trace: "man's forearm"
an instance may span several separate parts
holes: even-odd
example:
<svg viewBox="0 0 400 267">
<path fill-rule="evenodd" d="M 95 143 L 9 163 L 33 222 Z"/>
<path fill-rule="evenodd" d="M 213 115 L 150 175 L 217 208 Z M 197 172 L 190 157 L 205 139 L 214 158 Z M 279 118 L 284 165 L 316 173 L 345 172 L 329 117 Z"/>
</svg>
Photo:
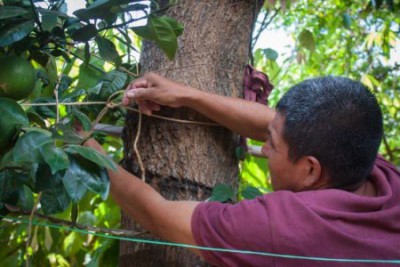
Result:
<svg viewBox="0 0 400 267">
<path fill-rule="evenodd" d="M 191 221 L 192 213 L 199 202 L 191 201 L 170 201 L 161 196 L 156 190 L 137 177 L 128 172 L 120 166 L 118 166 L 118 171 L 107 170 L 110 177 L 110 192 L 113 198 L 123 211 L 137 222 L 145 229 L 160 237 L 169 241 L 195 245 L 191 229 Z M 102 147 L 94 139 L 89 139 L 84 145 L 94 148 L 102 154 L 106 154 Z M 198 254 L 200 253 L 196 250 L 192 250 Z"/>
<path fill-rule="evenodd" d="M 234 132 L 247 137 L 262 141 L 266 140 L 268 124 L 271 122 L 275 115 L 275 111 L 268 107 L 259 103 L 252 102 L 242 99 L 217 95 L 208 93 L 190 88 L 187 89 L 191 91 L 183 102 L 185 106 L 190 108 L 198 112 L 224 126 Z"/>
</svg>

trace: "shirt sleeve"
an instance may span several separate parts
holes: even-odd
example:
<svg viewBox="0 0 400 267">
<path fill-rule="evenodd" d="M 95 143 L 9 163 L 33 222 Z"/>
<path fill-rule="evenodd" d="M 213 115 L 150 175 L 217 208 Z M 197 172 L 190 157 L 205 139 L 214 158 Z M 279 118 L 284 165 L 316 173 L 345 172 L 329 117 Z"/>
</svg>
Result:
<svg viewBox="0 0 400 267">
<path fill-rule="evenodd" d="M 235 205 L 212 202 L 202 203 L 197 206 L 193 214 L 191 224 L 194 238 L 197 245 L 206 247 L 212 249 L 201 250 L 202 256 L 210 263 L 219 266 L 271 266 L 271 260 L 269 257 L 251 254 L 248 251 L 257 252 L 272 252 L 272 247 L 271 230 L 266 206 L 261 197 L 253 200 L 244 200 Z M 234 250 L 240 250 L 241 252 L 228 252 L 216 251 L 211 248 Z M 243 250 L 248 252 L 243 254 Z"/>
</svg>

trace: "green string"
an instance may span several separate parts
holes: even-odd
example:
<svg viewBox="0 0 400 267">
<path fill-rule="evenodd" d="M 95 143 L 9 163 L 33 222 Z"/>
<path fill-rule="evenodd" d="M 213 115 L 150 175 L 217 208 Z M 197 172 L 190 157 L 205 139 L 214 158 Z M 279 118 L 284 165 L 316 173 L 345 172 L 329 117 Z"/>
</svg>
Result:
<svg viewBox="0 0 400 267">
<path fill-rule="evenodd" d="M 137 238 L 123 237 L 113 235 L 109 234 L 98 233 L 81 229 L 63 226 L 52 224 L 42 223 L 36 220 L 32 220 L 32 224 L 36 226 L 48 227 L 51 228 L 76 232 L 83 234 L 88 234 L 96 236 L 101 237 L 126 241 L 156 245 L 171 246 L 176 247 L 189 248 L 201 250 L 220 252 L 235 253 L 246 254 L 279 258 L 294 259 L 314 261 L 336 262 L 353 263 L 365 263 L 400 264 L 400 259 L 389 260 L 373 259 L 361 259 L 339 258 L 313 257 L 302 256 L 286 254 L 273 253 L 267 252 L 232 249 L 218 248 L 201 246 L 170 242 L 164 241 L 150 240 Z M 0 217 L 6 218 L 14 222 L 18 222 L 28 224 L 30 220 L 26 220 L 12 217 L 8 217 L 0 215 Z"/>
</svg>

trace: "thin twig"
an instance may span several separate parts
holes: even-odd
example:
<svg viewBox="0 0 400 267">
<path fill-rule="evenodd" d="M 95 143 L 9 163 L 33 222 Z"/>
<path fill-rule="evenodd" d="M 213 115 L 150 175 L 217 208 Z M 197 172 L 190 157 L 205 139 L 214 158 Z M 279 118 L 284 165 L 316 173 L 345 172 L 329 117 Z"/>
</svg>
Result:
<svg viewBox="0 0 400 267">
<path fill-rule="evenodd" d="M 96 233 L 101 233 L 113 235 L 118 236 L 131 237 L 135 237 L 143 234 L 150 233 L 147 231 L 135 232 L 135 231 L 120 229 L 113 229 L 97 227 L 86 225 L 79 224 L 77 223 L 75 224 L 71 221 L 60 219 L 35 212 L 24 210 L 20 208 L 6 203 L 0 202 L 0 203 L 4 204 L 7 209 L 12 213 L 10 214 L 19 215 L 27 215 L 34 214 L 34 217 L 46 220 L 52 223 L 62 226 L 73 227 L 79 229 L 85 230 Z"/>
<path fill-rule="evenodd" d="M 259 37 L 262 31 L 265 29 L 264 26 L 269 14 L 269 11 L 266 11 L 264 14 L 264 16 L 262 22 L 260 23 L 260 27 L 256 34 L 256 35 L 251 42 L 252 44 L 252 48 L 254 48 L 255 44 L 256 44 Z M 254 29 L 253 30 L 254 32 Z"/>
<path fill-rule="evenodd" d="M 33 1 L 34 0 L 30 0 L 31 7 L 34 15 L 34 19 L 36 23 L 37 23 L 39 28 L 42 33 L 43 31 L 43 29 L 41 23 L 39 19 L 39 17 L 37 13 L 36 8 Z"/>
<path fill-rule="evenodd" d="M 61 75 L 57 82 L 57 84 L 54 90 L 54 94 L 56 102 L 55 105 L 56 103 L 56 122 L 59 123 L 60 119 L 59 101 L 58 89 L 60 84 L 60 81 Z"/>
<path fill-rule="evenodd" d="M 275 11 L 273 15 L 272 15 L 268 21 L 266 21 L 266 17 L 267 18 L 269 14 L 266 14 L 258 32 L 256 36 L 253 40 L 253 46 L 255 45 L 259 38 L 262 32 L 270 25 L 274 18 L 278 15 L 281 9 L 280 7 L 274 10 Z"/>
</svg>

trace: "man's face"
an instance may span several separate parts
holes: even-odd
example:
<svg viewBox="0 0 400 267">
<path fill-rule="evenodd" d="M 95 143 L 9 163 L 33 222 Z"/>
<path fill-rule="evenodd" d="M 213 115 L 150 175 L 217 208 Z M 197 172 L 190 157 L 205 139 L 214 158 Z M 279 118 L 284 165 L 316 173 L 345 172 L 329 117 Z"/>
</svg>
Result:
<svg viewBox="0 0 400 267">
<path fill-rule="evenodd" d="M 292 163 L 289 159 L 288 153 L 289 147 L 282 137 L 284 124 L 284 117 L 277 112 L 275 117 L 268 127 L 269 132 L 266 143 L 262 146 L 262 152 L 268 159 L 268 165 L 271 177 L 271 183 L 274 190 L 289 190 L 297 192 L 302 190 L 302 180 L 304 179 L 302 169 L 301 162 Z"/>
</svg>

